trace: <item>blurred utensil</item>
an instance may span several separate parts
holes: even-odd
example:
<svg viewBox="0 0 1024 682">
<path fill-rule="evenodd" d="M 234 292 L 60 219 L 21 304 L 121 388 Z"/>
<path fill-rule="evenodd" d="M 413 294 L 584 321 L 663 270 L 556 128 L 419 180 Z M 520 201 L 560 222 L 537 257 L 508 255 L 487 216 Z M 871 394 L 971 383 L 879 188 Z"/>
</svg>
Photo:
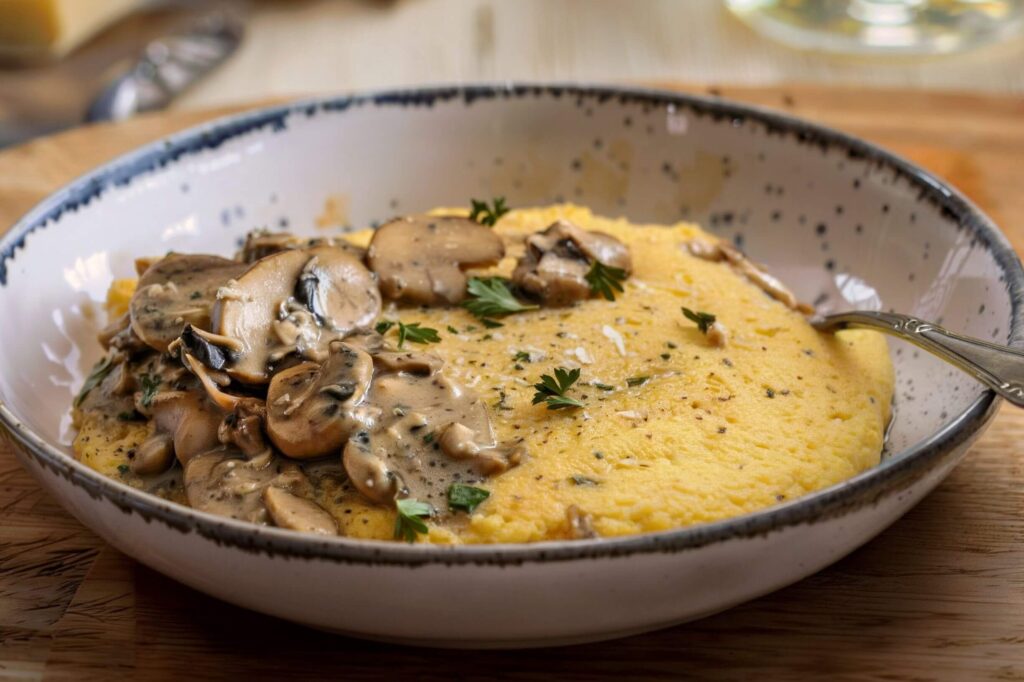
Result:
<svg viewBox="0 0 1024 682">
<path fill-rule="evenodd" d="M 958 367 L 1018 407 L 1024 407 L 1024 351 L 956 334 L 938 325 L 901 314 L 866 311 L 851 311 L 813 318 L 811 323 L 820 331 L 833 331 L 854 327 L 865 328 L 883 332 L 909 342 Z"/>
<path fill-rule="evenodd" d="M 243 22 L 237 14 L 228 10 L 220 9 L 202 17 L 184 32 L 159 39 L 147 45 L 139 59 L 124 72 L 114 78 L 90 105 L 85 117 L 85 121 L 122 120 L 140 112 L 159 110 L 168 106 L 173 99 L 214 70 L 232 55 L 241 42 L 244 32 Z"/>
<path fill-rule="evenodd" d="M 155 110 L 166 106 L 189 87 L 213 71 L 233 53 L 242 40 L 248 4 L 242 0 L 162 0 L 143 5 L 143 9 L 128 15 L 61 60 L 44 64 L 0 64 L 0 148 L 52 133 L 89 121 L 121 118 L 135 112 Z"/>
</svg>

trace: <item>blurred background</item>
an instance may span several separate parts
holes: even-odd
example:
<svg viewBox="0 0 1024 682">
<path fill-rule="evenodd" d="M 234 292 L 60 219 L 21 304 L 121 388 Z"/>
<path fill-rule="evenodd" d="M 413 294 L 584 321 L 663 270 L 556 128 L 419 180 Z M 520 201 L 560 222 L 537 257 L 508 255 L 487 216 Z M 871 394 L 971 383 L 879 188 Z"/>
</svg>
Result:
<svg viewBox="0 0 1024 682">
<path fill-rule="evenodd" d="M 275 98 L 414 85 L 509 80 L 755 85 L 818 83 L 836 86 L 958 90 L 1024 95 L 1024 0 L 373 0 L 0 0 L 0 148 L 89 120 L 120 119 L 148 110 L 202 108 Z"/>
</svg>

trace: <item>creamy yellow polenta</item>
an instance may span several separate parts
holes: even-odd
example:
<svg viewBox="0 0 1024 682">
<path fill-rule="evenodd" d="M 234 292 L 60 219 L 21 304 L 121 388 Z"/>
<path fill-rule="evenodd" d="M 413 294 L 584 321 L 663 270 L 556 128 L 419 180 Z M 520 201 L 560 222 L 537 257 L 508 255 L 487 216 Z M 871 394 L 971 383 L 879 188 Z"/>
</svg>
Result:
<svg viewBox="0 0 1024 682">
<path fill-rule="evenodd" d="M 847 331 L 834 336 L 816 333 L 802 315 L 771 299 L 728 266 L 695 258 L 685 248 L 686 241 L 706 236 L 696 225 L 654 226 L 596 217 L 586 208 L 564 205 L 541 209 L 512 211 L 494 228 L 510 242 L 506 259 L 487 273 L 509 275 L 526 237 L 562 217 L 585 229 L 608 232 L 630 247 L 635 270 L 615 302 L 594 298 L 567 309 L 544 308 L 503 318 L 504 327 L 487 330 L 463 309 L 393 309 L 385 314 L 438 329 L 442 341 L 426 348 L 445 359 L 447 373 L 479 393 L 489 405 L 499 440 L 525 439 L 529 455 L 522 464 L 487 481 L 491 496 L 459 531 L 433 527 L 426 540 L 444 543 L 527 542 L 570 537 L 567 509 L 573 505 L 589 516 L 598 535 L 613 536 L 663 530 L 740 515 L 793 499 L 850 477 L 879 462 L 894 376 L 883 338 L 871 332 Z M 124 451 L 145 439 L 147 428 L 127 423 L 113 433 L 108 424 L 86 420 L 74 447 L 83 461 L 110 475 L 126 462 Z M 351 537 L 392 539 L 395 511 L 346 496 L 339 505 L 327 491 L 319 499 L 336 516 L 342 533 Z M 585 403 L 585 409 L 552 411 L 531 403 L 539 376 L 560 367 L 581 367 L 582 377 L 572 395 Z M 730 334 L 726 347 L 716 349 L 680 311 L 682 306 L 715 314 Z M 110 290 L 110 310 L 123 310 L 134 286 L 121 280 Z M 351 236 L 356 243 L 367 244 L 369 231 Z"/>
</svg>

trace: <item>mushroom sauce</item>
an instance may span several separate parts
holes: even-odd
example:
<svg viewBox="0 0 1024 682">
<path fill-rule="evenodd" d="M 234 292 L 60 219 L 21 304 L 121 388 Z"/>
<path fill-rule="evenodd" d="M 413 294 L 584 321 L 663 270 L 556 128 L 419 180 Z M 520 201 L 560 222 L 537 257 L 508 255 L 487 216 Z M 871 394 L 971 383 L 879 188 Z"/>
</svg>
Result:
<svg viewBox="0 0 1024 682">
<path fill-rule="evenodd" d="M 76 453 L 111 443 L 120 458 L 115 474 L 129 484 L 213 514 L 310 533 L 353 534 L 352 513 L 391 516 L 394 538 L 443 535 L 450 541 L 486 522 L 479 514 L 504 477 L 532 478 L 536 487 L 548 485 L 544 473 L 530 473 L 550 441 L 542 434 L 588 421 L 603 404 L 655 380 L 673 381 L 681 369 L 628 377 L 622 388 L 586 375 L 595 358 L 576 338 L 589 327 L 571 325 L 574 313 L 587 322 L 591 310 L 611 311 L 649 285 L 635 281 L 635 253 L 618 236 L 575 223 L 564 211 L 528 230 L 511 233 L 495 225 L 502 211 L 479 215 L 475 201 L 472 219 L 459 211 L 400 217 L 358 237 L 307 238 L 263 231 L 250 233 L 235 258 L 179 253 L 136 261 L 139 278 L 125 309 L 98 337 L 107 354 L 94 369 L 75 403 Z M 468 350 L 446 352 L 448 342 L 496 343 L 513 324 L 558 319 L 559 338 L 569 344 L 565 358 L 526 380 L 516 375 L 484 394 L 466 364 L 487 367 Z M 692 230 L 674 258 L 692 258 L 723 269 L 796 317 L 809 311 L 780 283 L 732 247 Z M 523 538 L 590 537 L 618 532 L 570 494 L 548 529 Z M 700 346 L 725 354 L 737 335 L 713 314 L 684 307 L 681 323 L 696 325 Z M 539 339 L 513 354 L 516 373 L 547 357 Z M 612 324 L 598 331 L 621 364 L 628 360 L 622 336 Z M 598 475 L 574 473 L 566 479 L 573 488 L 599 487 Z M 527 432 L 509 418 L 526 409 L 538 425 Z M 617 413 L 647 421 L 642 400 Z M 514 506 L 527 498 L 519 491 L 507 497 Z"/>
</svg>

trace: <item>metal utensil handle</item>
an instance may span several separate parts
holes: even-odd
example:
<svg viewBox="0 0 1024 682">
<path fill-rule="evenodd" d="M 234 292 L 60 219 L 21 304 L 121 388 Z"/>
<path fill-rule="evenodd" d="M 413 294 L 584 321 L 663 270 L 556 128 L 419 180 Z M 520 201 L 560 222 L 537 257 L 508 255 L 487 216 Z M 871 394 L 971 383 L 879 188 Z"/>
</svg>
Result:
<svg viewBox="0 0 1024 682">
<path fill-rule="evenodd" d="M 822 329 L 841 329 L 851 327 L 860 327 L 878 330 L 908 341 L 957 366 L 980 381 L 1017 406 L 1024 407 L 1024 352 L 1011 348 L 956 334 L 938 325 L 901 314 L 878 312 L 857 311 L 830 315 L 815 325 Z"/>
</svg>

